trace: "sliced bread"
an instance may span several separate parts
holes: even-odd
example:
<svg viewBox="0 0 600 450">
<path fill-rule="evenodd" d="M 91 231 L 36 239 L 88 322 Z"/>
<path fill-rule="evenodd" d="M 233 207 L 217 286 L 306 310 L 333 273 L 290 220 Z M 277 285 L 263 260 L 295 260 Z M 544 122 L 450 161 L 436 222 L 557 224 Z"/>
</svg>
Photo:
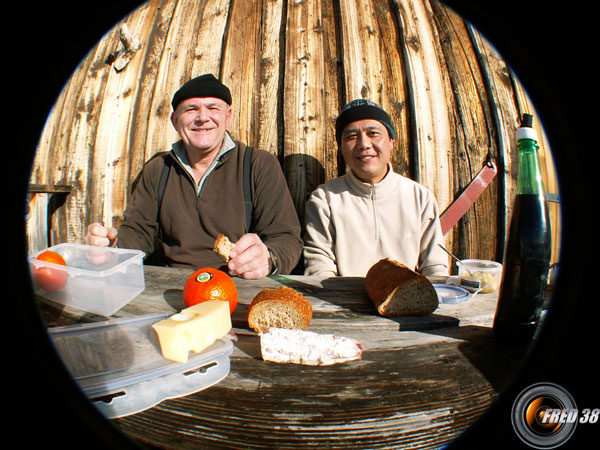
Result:
<svg viewBox="0 0 600 450">
<path fill-rule="evenodd" d="M 248 311 L 248 324 L 255 331 L 261 333 L 267 332 L 270 327 L 305 330 L 308 326 L 312 318 L 312 307 L 309 301 L 301 294 L 291 288 L 282 286 L 275 289 L 266 289 L 261 291 L 255 296 L 250 305 Z"/>
</svg>

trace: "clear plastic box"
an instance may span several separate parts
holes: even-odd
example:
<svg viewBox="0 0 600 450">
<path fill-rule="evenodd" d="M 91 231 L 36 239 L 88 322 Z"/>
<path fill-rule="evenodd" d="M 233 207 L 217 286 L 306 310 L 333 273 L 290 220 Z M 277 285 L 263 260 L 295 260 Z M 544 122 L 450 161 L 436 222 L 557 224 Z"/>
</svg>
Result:
<svg viewBox="0 0 600 450">
<path fill-rule="evenodd" d="M 502 265 L 497 262 L 487 260 L 473 259 L 466 259 L 457 264 L 459 269 L 458 276 L 460 286 L 470 291 L 478 291 L 482 293 L 487 293 L 497 291 L 500 285 L 502 270 Z"/>
<path fill-rule="evenodd" d="M 104 316 L 109 316 L 115 313 L 144 290 L 143 252 L 138 250 L 99 247 L 77 244 L 63 243 L 29 255 L 30 269 L 37 293 L 57 303 L 73 307 L 88 312 Z M 40 268 L 46 268 L 66 274 L 66 283 L 57 290 L 48 290 L 39 285 L 36 273 Z M 54 251 L 62 256 L 66 262 L 67 266 L 36 260 L 37 256 L 45 250 Z"/>
<path fill-rule="evenodd" d="M 49 335 L 65 365 L 88 399 L 108 418 L 120 417 L 136 413 L 156 405 L 166 399 L 192 394 L 215 384 L 228 375 L 230 368 L 229 356 L 234 348 L 232 342 L 228 338 L 219 339 L 201 353 L 191 353 L 186 363 L 180 363 L 165 359 L 162 355 L 157 334 L 152 328 L 152 324 L 166 318 L 172 314 L 151 314 L 129 318 L 112 319 L 107 321 L 58 327 L 48 329 Z"/>
</svg>

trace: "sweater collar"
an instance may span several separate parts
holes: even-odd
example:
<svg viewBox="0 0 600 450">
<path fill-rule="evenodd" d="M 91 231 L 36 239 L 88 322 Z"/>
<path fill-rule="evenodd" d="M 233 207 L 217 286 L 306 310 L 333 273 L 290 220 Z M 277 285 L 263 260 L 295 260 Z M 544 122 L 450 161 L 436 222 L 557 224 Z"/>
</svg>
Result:
<svg viewBox="0 0 600 450">
<path fill-rule="evenodd" d="M 393 169 L 391 163 L 388 162 L 388 171 L 386 175 L 379 183 L 373 184 L 367 183 L 361 180 L 353 173 L 351 169 L 348 172 L 346 176 L 347 181 L 352 191 L 356 194 L 362 196 L 383 195 L 394 189 L 393 182 Z"/>
<path fill-rule="evenodd" d="M 207 176 L 221 163 L 223 156 L 233 149 L 237 146 L 230 136 L 228 132 L 225 132 L 224 140 L 219 151 L 202 178 L 198 183 L 196 187 L 197 192 L 200 192 Z M 172 145 L 172 152 L 179 161 L 181 165 L 186 171 L 192 180 L 194 180 L 192 169 L 188 159 L 186 150 L 182 140 L 180 140 Z"/>
</svg>

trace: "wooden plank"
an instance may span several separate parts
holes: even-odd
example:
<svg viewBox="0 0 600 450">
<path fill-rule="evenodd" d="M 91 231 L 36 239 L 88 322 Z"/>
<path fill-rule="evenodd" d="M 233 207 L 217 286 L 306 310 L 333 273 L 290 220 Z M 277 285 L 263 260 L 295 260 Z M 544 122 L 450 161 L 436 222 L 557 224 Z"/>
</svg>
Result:
<svg viewBox="0 0 600 450">
<path fill-rule="evenodd" d="M 256 125 L 255 95 L 257 91 L 258 84 L 260 45 L 259 38 L 261 27 L 262 3 L 242 1 L 232 3 L 229 24 L 226 30 L 225 43 L 221 62 L 222 82 L 230 88 L 234 105 L 229 130 L 234 138 L 250 145 L 256 145 L 257 139 L 254 133 Z"/>
<path fill-rule="evenodd" d="M 438 31 L 436 37 L 439 41 L 438 47 L 452 88 L 448 91 L 449 101 L 453 102 L 451 131 L 453 143 L 447 170 L 452 183 L 451 189 L 452 201 L 463 191 L 484 166 L 488 156 L 497 154 L 497 143 L 494 139 L 495 122 L 493 116 L 496 112 L 495 103 L 490 102 L 481 71 L 488 69 L 480 67 L 478 59 L 472 57 L 476 52 L 470 41 L 470 35 L 466 25 L 456 14 L 435 1 L 432 5 Z M 454 233 L 447 238 L 447 244 L 460 258 L 496 259 L 497 200 L 493 184 L 485 189 L 474 204 L 470 207 L 454 229 Z"/>
<path fill-rule="evenodd" d="M 413 97 L 410 101 L 414 106 L 415 117 L 413 123 L 416 128 L 413 132 L 417 140 L 413 145 L 418 150 L 418 163 L 416 180 L 433 191 L 442 210 L 451 203 L 449 195 L 451 185 L 448 173 L 448 151 L 452 148 L 450 116 L 447 106 L 449 88 L 435 44 L 438 40 L 435 35 L 436 31 L 430 13 L 422 2 L 416 1 L 395 2 L 401 18 L 405 35 L 403 41 L 407 58 L 406 62 L 410 67 L 410 78 L 407 82 L 411 84 Z"/>
<path fill-rule="evenodd" d="M 229 0 L 208 0 L 203 3 L 203 7 L 201 11 L 201 19 L 198 29 L 194 32 L 195 46 L 190 45 L 190 51 L 187 57 L 190 68 L 189 79 L 206 73 L 211 73 L 218 77 L 219 73 L 220 62 L 223 51 L 222 41 L 229 19 Z"/>
<path fill-rule="evenodd" d="M 48 247 L 48 199 L 51 194 L 45 192 L 33 193 L 28 201 L 28 211 L 26 215 L 27 245 L 27 249 L 28 253 L 32 253 Z"/>
<path fill-rule="evenodd" d="M 191 0 L 182 2 L 176 2 L 175 7 L 165 30 L 166 35 L 156 73 L 156 77 L 151 96 L 152 101 L 149 107 L 148 124 L 148 132 L 145 148 L 145 161 L 156 152 L 170 149 L 173 142 L 178 141 L 178 136 L 169 119 L 172 110 L 171 99 L 179 87 L 191 77 L 190 70 L 191 65 L 188 56 L 188 46 L 192 43 L 192 48 L 196 47 L 195 38 L 200 24 L 203 1 L 197 0 Z"/>
<path fill-rule="evenodd" d="M 131 151 L 129 144 L 129 138 L 136 124 L 131 122 L 134 118 L 133 111 L 139 83 L 139 74 L 142 70 L 144 53 L 140 44 L 147 41 L 147 33 L 149 28 L 147 24 L 148 7 L 136 10 L 128 17 L 115 27 L 116 37 L 107 40 L 109 41 L 118 40 L 112 53 L 113 57 L 107 61 L 107 76 L 105 91 L 97 119 L 97 131 L 93 146 L 93 178 L 98 180 L 98 190 L 102 192 L 103 207 L 101 221 L 108 226 L 118 227 L 129 197 L 130 185 L 129 155 Z M 124 48 L 122 42 L 126 37 L 138 44 L 138 50 L 127 55 L 126 62 L 120 59 Z M 114 58 L 113 64 L 108 64 Z"/>
<path fill-rule="evenodd" d="M 263 3 L 261 15 L 259 62 L 258 86 L 257 95 L 254 100 L 256 105 L 256 123 L 254 127 L 253 143 L 259 148 L 270 152 L 275 155 L 279 155 L 280 137 L 284 125 L 281 111 L 282 97 L 280 93 L 282 78 L 282 62 L 280 56 L 285 39 L 281 39 L 285 34 L 285 23 L 283 19 L 284 2 L 278 1 L 268 1 Z"/>
<path fill-rule="evenodd" d="M 147 2 L 145 18 L 138 28 L 141 44 L 138 54 L 141 64 L 136 90 L 132 95 L 135 99 L 130 113 L 129 124 L 128 157 L 128 177 L 130 184 L 143 166 L 144 162 L 157 151 L 166 150 L 166 148 L 152 148 L 147 142 L 148 136 L 152 131 L 150 118 L 153 114 L 152 106 L 154 99 L 154 91 L 163 51 L 168 34 L 170 21 L 174 11 L 175 3 L 171 1 L 155 1 Z M 114 225 L 120 220 L 115 218 Z M 127 194 L 130 194 L 130 188 L 127 188 Z M 169 120 L 165 115 L 162 120 Z"/>
<path fill-rule="evenodd" d="M 341 41 L 343 52 L 343 62 L 345 81 L 345 95 L 344 104 L 359 98 L 367 98 L 383 106 L 386 99 L 383 87 L 381 54 L 379 46 L 380 34 L 372 12 L 373 7 L 371 1 L 350 0 L 341 0 L 340 5 Z"/>
<path fill-rule="evenodd" d="M 285 56 L 284 123 L 284 140 L 285 170 L 292 199 L 302 223 L 304 218 L 304 204 L 312 191 L 324 181 L 323 164 L 327 143 L 325 139 L 327 131 L 325 117 L 327 113 L 325 107 L 325 89 L 334 82 L 328 76 L 325 59 L 323 17 L 321 0 L 311 2 L 298 2 L 290 4 L 287 10 L 287 28 Z"/>
<path fill-rule="evenodd" d="M 321 3 L 321 27 L 315 31 L 320 31 L 323 45 L 324 78 L 322 82 L 323 93 L 322 128 L 322 140 L 325 147 L 322 163 L 324 171 L 320 171 L 318 176 L 314 175 L 311 179 L 313 183 L 317 181 L 317 185 L 341 175 L 343 171 L 340 162 L 342 158 L 338 153 L 337 143 L 335 139 L 335 121 L 343 104 L 341 97 L 341 88 L 343 84 L 343 72 L 341 51 L 338 44 L 340 40 L 338 23 L 339 18 L 333 2 L 326 1 Z"/>
<path fill-rule="evenodd" d="M 390 7 L 390 2 L 377 0 L 373 3 L 373 10 L 380 35 L 385 38 L 380 39 L 380 44 L 382 56 L 382 66 L 383 88 L 385 95 L 382 105 L 390 115 L 396 134 L 396 139 L 391 161 L 395 171 L 406 177 L 411 177 L 410 162 L 410 148 L 406 137 L 411 135 L 407 106 L 407 97 L 409 88 L 406 84 L 404 69 L 405 62 L 402 47 L 400 43 L 402 37 L 399 25 L 399 11 Z"/>
</svg>

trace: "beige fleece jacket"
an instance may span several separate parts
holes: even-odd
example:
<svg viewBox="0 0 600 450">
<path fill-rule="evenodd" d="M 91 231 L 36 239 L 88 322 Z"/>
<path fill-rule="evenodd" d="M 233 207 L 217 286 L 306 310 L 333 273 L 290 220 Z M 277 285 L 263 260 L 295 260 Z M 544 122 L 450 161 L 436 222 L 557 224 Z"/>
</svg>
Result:
<svg viewBox="0 0 600 450">
<path fill-rule="evenodd" d="M 448 257 L 438 245 L 443 242 L 437 203 L 432 193 L 423 186 L 394 172 L 389 164 L 388 174 L 380 183 L 373 185 L 361 181 L 350 171 L 345 175 L 319 186 L 311 195 L 306 205 L 306 225 L 304 253 L 305 275 L 357 276 L 364 277 L 371 266 L 384 257 L 394 259 L 425 275 L 448 275 Z"/>
</svg>

